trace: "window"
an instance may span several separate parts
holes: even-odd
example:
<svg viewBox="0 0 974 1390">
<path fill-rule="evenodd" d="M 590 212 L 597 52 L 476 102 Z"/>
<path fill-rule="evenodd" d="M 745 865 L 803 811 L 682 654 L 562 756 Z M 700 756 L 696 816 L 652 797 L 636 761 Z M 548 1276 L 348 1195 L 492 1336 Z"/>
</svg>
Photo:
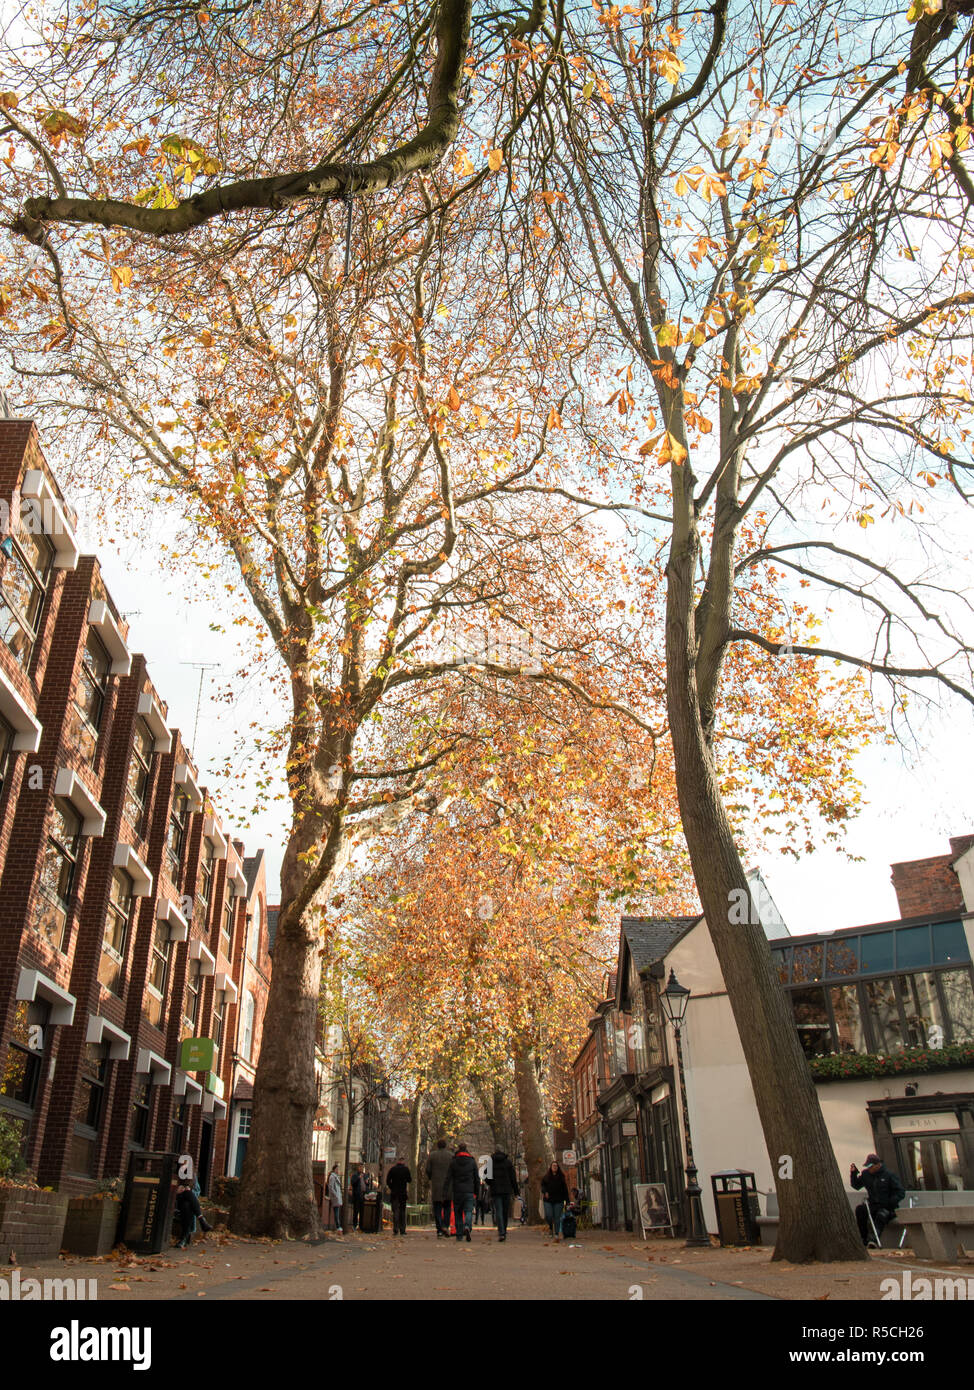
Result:
<svg viewBox="0 0 974 1390">
<path fill-rule="evenodd" d="M 135 901 L 132 897 L 132 881 L 121 869 L 116 869 L 112 876 L 99 973 L 99 981 L 114 994 L 121 994 L 124 958 L 128 935 L 134 914 Z"/>
<path fill-rule="evenodd" d="M 826 974 L 830 977 L 854 976 L 859 974 L 859 937 L 855 936 L 827 943 L 826 950 Z"/>
<path fill-rule="evenodd" d="M 168 830 L 167 851 L 171 879 L 178 885 L 189 815 L 190 799 L 181 789 L 177 789 L 174 794 Z"/>
<path fill-rule="evenodd" d="M 881 1054 L 886 1054 L 897 1050 L 902 1044 L 902 1032 L 895 987 L 893 979 L 879 979 L 866 982 L 864 986 L 874 1049 Z"/>
<path fill-rule="evenodd" d="M 0 1096 L 29 1108 L 34 1106 L 43 1063 L 47 1030 L 47 1022 L 50 1010 L 46 1002 L 18 1001 L 15 1007 L 13 1027 L 4 1070 L 0 1079 Z"/>
<path fill-rule="evenodd" d="M 942 1137 L 925 1137 L 921 1139 L 901 1138 L 897 1140 L 904 1186 L 911 1190 L 962 1191 L 964 1186 L 957 1139 Z"/>
<path fill-rule="evenodd" d="M 34 924 L 56 948 L 63 951 L 65 947 L 72 889 L 80 846 L 82 818 L 69 804 L 55 801 L 51 824 L 40 870 L 40 891 Z"/>
<path fill-rule="evenodd" d="M 184 1009 L 184 1024 L 188 1025 L 191 1035 L 198 1020 L 201 985 L 200 963 L 197 959 L 189 962 L 186 984 L 186 993 Z"/>
<path fill-rule="evenodd" d="M 892 971 L 894 964 L 894 933 L 890 931 L 863 934 L 861 941 L 862 961 L 861 972 L 867 974 Z"/>
<path fill-rule="evenodd" d="M 81 1074 L 74 1109 L 74 1128 L 69 1159 L 71 1171 L 88 1175 L 95 1174 L 98 1154 L 98 1136 L 104 1109 L 104 1098 L 107 1067 L 107 1048 L 100 1044 L 87 1044 L 82 1055 Z"/>
<path fill-rule="evenodd" d="M 224 907 L 223 920 L 221 927 L 221 947 L 227 960 L 232 962 L 234 915 L 235 900 L 231 898 L 226 903 Z"/>
<path fill-rule="evenodd" d="M 939 972 L 950 1030 L 951 1041 L 956 1043 L 974 1041 L 974 989 L 972 985 L 970 968 Z"/>
<path fill-rule="evenodd" d="M 151 1090 L 149 1082 L 143 1082 L 136 1085 L 133 1095 L 131 1110 L 131 1124 L 130 1145 L 137 1147 L 145 1147 L 147 1140 L 149 1129 Z"/>
<path fill-rule="evenodd" d="M 832 1007 L 836 1028 L 837 1051 L 863 1053 L 867 1050 L 864 1026 L 861 1015 L 857 985 L 851 984 L 832 987 L 830 991 Z"/>
<path fill-rule="evenodd" d="M 931 965 L 930 926 L 922 926 L 899 930 L 895 933 L 896 941 L 896 962 L 898 970 L 905 970 Z"/>
<path fill-rule="evenodd" d="M 792 1003 L 800 1041 L 807 1057 L 831 1052 L 831 1027 L 828 1015 L 824 988 L 806 988 L 792 991 Z"/>
<path fill-rule="evenodd" d="M 960 922 L 935 923 L 932 928 L 933 938 L 933 961 L 937 964 L 944 964 L 967 961 L 970 957 L 963 926 Z"/>
<path fill-rule="evenodd" d="M 183 1102 L 175 1105 L 173 1112 L 171 1128 L 171 1151 L 177 1154 L 182 1154 L 188 1113 L 188 1105 Z"/>
<path fill-rule="evenodd" d="M 252 1112 L 250 1108 L 241 1108 L 238 1113 L 237 1126 L 237 1135 L 233 1174 L 236 1178 L 241 1175 L 249 1138 Z"/>
<path fill-rule="evenodd" d="M 162 1018 L 165 994 L 167 986 L 171 949 L 168 924 L 164 922 L 157 922 L 154 934 L 149 967 L 149 972 L 143 1004 L 143 1013 L 148 1022 L 158 1027 Z"/>
<path fill-rule="evenodd" d="M 249 990 L 246 994 L 243 1012 L 240 1049 L 244 1059 L 250 1061 L 253 1043 L 255 1007 L 255 1000 L 253 995 Z"/>
<path fill-rule="evenodd" d="M 927 1046 L 931 1026 L 943 1027 L 943 1017 L 936 986 L 935 975 L 928 971 L 903 976 L 898 980 L 904 1015 L 903 1043 L 907 1046 Z"/>
<path fill-rule="evenodd" d="M 100 726 L 106 700 L 110 678 L 110 659 L 98 636 L 90 629 L 83 657 L 77 684 L 76 707 L 82 718 L 92 731 L 97 732 Z"/>
<path fill-rule="evenodd" d="M 225 994 L 221 991 L 215 991 L 214 1000 L 211 1018 L 210 1034 L 217 1049 L 221 1047 L 225 1019 L 226 1007 Z"/>
<path fill-rule="evenodd" d="M 821 979 L 823 971 L 823 948 L 822 944 L 794 947 L 792 977 L 793 983 L 811 983 Z"/>
<path fill-rule="evenodd" d="M 204 919 L 208 916 L 212 895 L 214 872 L 214 849 L 212 843 L 204 838 L 200 869 L 200 878 L 198 896 L 204 907 Z"/>
<path fill-rule="evenodd" d="M 262 900 L 258 898 L 252 915 L 249 932 L 247 952 L 250 958 L 256 962 L 258 960 L 263 919 Z"/>
<path fill-rule="evenodd" d="M 136 723 L 134 741 L 129 770 L 125 802 L 125 813 L 140 836 L 145 815 L 151 772 L 151 762 L 153 750 L 154 738 L 145 721 L 140 718 Z"/>
<path fill-rule="evenodd" d="M 14 729 L 0 716 L 0 794 L 6 782 L 10 766 L 13 750 Z"/>
<path fill-rule="evenodd" d="M 0 635 L 21 664 L 27 666 L 35 643 L 54 558 L 54 548 L 47 536 L 22 529 L 17 536 L 9 535 L 0 547 Z"/>
</svg>

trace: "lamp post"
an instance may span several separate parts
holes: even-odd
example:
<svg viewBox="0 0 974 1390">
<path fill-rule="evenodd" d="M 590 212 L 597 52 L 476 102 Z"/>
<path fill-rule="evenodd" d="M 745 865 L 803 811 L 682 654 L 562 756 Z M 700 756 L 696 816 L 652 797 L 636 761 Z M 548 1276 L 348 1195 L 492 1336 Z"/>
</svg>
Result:
<svg viewBox="0 0 974 1390">
<path fill-rule="evenodd" d="M 666 1016 L 673 1028 L 676 1047 L 686 1155 L 686 1247 L 704 1246 L 709 1248 L 710 1244 L 702 1213 L 701 1190 L 697 1181 L 697 1171 L 693 1156 L 682 1049 L 681 1030 L 691 992 L 680 985 L 671 969 L 667 987 L 659 994 Z"/>
</svg>

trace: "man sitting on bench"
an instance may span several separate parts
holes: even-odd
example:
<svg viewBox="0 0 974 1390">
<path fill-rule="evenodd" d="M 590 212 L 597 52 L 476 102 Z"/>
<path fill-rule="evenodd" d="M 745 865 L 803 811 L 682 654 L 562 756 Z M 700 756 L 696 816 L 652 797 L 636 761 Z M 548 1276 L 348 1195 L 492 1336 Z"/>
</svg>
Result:
<svg viewBox="0 0 974 1390">
<path fill-rule="evenodd" d="M 893 1219 L 897 1207 L 905 1196 L 905 1190 L 898 1176 L 886 1167 L 879 1156 L 874 1153 L 867 1155 L 861 1172 L 853 1163 L 850 1170 L 851 1185 L 855 1190 L 866 1189 L 867 1201 L 856 1208 L 856 1216 L 861 1236 L 865 1245 L 879 1247 L 884 1227 Z M 870 1234 L 870 1224 L 874 1234 Z"/>
</svg>

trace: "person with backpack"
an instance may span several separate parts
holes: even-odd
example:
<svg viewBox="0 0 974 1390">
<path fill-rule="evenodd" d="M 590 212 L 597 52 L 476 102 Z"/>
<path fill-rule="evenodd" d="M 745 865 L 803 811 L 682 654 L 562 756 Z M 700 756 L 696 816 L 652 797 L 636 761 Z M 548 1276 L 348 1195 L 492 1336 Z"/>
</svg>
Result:
<svg viewBox="0 0 974 1390">
<path fill-rule="evenodd" d="M 561 1229 L 563 1212 L 568 1201 L 569 1195 L 566 1179 L 557 1162 L 553 1161 L 542 1179 L 541 1186 L 545 1219 L 557 1244 L 561 1239 Z"/>
<path fill-rule="evenodd" d="M 175 1201 L 176 1211 L 181 1223 L 181 1237 L 178 1243 L 178 1248 L 185 1249 L 190 1245 L 197 1218 L 202 1218 L 201 1204 L 198 1196 L 189 1182 L 182 1182 L 177 1188 Z"/>
<path fill-rule="evenodd" d="M 866 1189 L 867 1201 L 856 1208 L 856 1217 L 864 1245 L 878 1247 L 880 1243 L 883 1229 L 893 1218 L 897 1207 L 905 1196 L 905 1190 L 897 1174 L 885 1167 L 880 1157 L 874 1153 L 867 1155 L 861 1173 L 855 1164 L 851 1165 L 850 1178 L 851 1186 L 856 1190 Z M 870 1216 L 875 1230 L 875 1239 L 869 1228 Z"/>
</svg>

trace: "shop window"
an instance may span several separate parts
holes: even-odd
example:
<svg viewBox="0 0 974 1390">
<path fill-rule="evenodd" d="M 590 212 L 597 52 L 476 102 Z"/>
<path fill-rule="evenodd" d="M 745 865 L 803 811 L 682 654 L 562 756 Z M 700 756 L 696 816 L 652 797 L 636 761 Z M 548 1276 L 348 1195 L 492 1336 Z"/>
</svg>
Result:
<svg viewBox="0 0 974 1390">
<path fill-rule="evenodd" d="M 112 876 L 99 971 L 99 981 L 115 995 L 121 995 L 126 944 L 137 900 L 132 898 L 132 880 L 121 869 L 116 869 Z"/>
<path fill-rule="evenodd" d="M 944 1137 L 904 1138 L 900 1137 L 897 1141 L 902 1179 L 906 1188 L 910 1190 L 939 1191 L 964 1191 L 964 1182 L 957 1139 Z"/>
<path fill-rule="evenodd" d="M 789 983 L 790 977 L 791 949 L 773 948 L 771 952 L 773 962 L 780 981 L 783 985 Z"/>
<path fill-rule="evenodd" d="M 931 972 L 918 972 L 900 977 L 899 986 L 903 1008 L 905 1030 L 902 1038 L 903 1046 L 927 1046 L 931 1026 L 943 1026 L 943 1015 L 936 987 L 935 975 Z"/>
<path fill-rule="evenodd" d="M 866 1041 L 857 985 L 832 986 L 830 993 L 836 1029 L 837 1051 L 863 1053 L 867 1051 Z"/>
<path fill-rule="evenodd" d="M 71 895 L 80 848 L 82 817 L 68 804 L 56 800 L 53 809 L 51 823 L 41 865 L 39 880 L 40 889 L 34 924 L 58 950 L 65 950 Z"/>
<path fill-rule="evenodd" d="M 969 969 L 946 970 L 938 973 L 949 1023 L 950 1041 L 957 1043 L 974 1041 L 974 990 L 972 986 L 971 973 Z"/>
<path fill-rule="evenodd" d="M 827 943 L 826 950 L 826 974 L 830 977 L 846 977 L 858 975 L 860 971 L 859 962 L 859 936 L 849 937 Z"/>
<path fill-rule="evenodd" d="M 823 944 L 816 944 L 807 946 L 795 947 L 792 968 L 792 979 L 794 983 L 811 983 L 821 979 L 823 971 Z"/>
<path fill-rule="evenodd" d="M 832 1051 L 832 1035 L 824 989 L 818 988 L 792 990 L 792 1001 L 799 1038 L 806 1056 L 813 1056 Z"/>
<path fill-rule="evenodd" d="M 902 1046 L 902 1031 L 894 981 L 889 979 L 867 981 L 864 986 L 874 1051 L 884 1054 L 897 1050 Z"/>
</svg>

